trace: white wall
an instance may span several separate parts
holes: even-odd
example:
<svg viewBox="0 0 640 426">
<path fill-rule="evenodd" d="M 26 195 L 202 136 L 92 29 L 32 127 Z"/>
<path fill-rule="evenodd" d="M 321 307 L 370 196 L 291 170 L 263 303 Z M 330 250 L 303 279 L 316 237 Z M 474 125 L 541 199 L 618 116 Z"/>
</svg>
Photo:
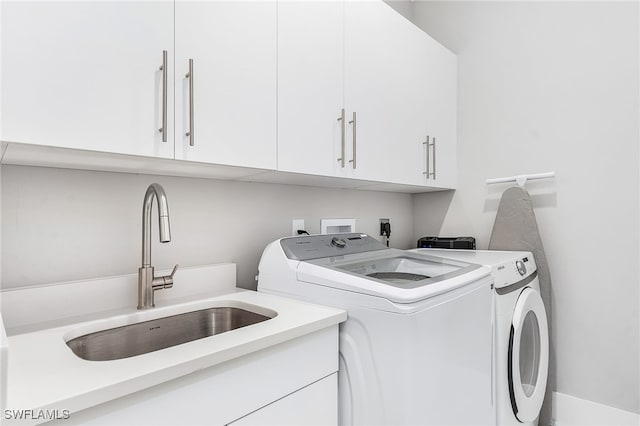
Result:
<svg viewBox="0 0 640 426">
<path fill-rule="evenodd" d="M 412 22 L 413 18 L 413 10 L 414 0 L 384 0 L 385 4 L 386 3 L 399 13 Z"/>
<path fill-rule="evenodd" d="M 633 412 L 640 412 L 639 377 L 639 172 L 639 39 L 637 2 L 424 2 L 414 4 L 414 20 L 427 32 L 458 54 L 458 127 L 459 189 L 454 193 L 423 194 L 414 198 L 414 223 L 416 235 L 476 235 L 479 248 L 486 248 L 501 193 L 507 186 L 487 187 L 483 182 L 488 178 L 555 170 L 556 180 L 532 182 L 529 186 L 552 275 L 555 328 L 552 332 L 557 356 L 557 391 Z"/>
<path fill-rule="evenodd" d="M 256 288 L 254 279 L 262 251 L 269 241 L 291 234 L 291 219 L 305 219 L 307 230 L 312 233 L 320 232 L 320 218 L 356 218 L 356 231 L 378 235 L 380 218 L 390 218 L 392 225 L 391 245 L 406 248 L 413 245 L 411 195 L 379 192 L 316 188 L 297 186 L 70 170 L 4 165 L 1 170 L 2 264 L 2 289 L 96 277 L 135 273 L 141 262 L 141 232 L 142 202 L 147 186 L 154 181 L 160 183 L 167 193 L 171 221 L 172 241 L 166 244 L 158 243 L 157 210 L 153 207 L 152 264 L 158 268 L 168 268 L 176 263 L 187 266 L 231 261 L 238 264 L 238 285 L 247 288 Z"/>
</svg>

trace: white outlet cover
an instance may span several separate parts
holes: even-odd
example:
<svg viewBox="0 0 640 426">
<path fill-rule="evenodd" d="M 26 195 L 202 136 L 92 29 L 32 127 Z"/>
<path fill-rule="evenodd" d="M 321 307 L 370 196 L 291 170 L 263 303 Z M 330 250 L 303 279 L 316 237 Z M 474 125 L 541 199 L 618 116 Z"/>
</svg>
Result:
<svg viewBox="0 0 640 426">
<path fill-rule="evenodd" d="M 304 230 L 305 228 L 305 223 L 304 219 L 292 219 L 292 228 L 291 235 L 293 236 L 297 236 L 297 230 Z"/>
<path fill-rule="evenodd" d="M 321 234 L 346 233 L 351 233 L 355 232 L 355 219 L 321 219 Z"/>
</svg>

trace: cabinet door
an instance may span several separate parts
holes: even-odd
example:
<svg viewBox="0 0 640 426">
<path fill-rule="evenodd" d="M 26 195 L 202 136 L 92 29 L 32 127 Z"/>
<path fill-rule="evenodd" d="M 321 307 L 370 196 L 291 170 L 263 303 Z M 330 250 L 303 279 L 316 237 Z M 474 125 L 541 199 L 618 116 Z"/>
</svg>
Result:
<svg viewBox="0 0 640 426">
<path fill-rule="evenodd" d="M 278 3 L 278 170 L 331 176 L 341 174 L 346 168 L 339 159 L 342 155 L 341 122 L 337 120 L 343 106 L 343 55 L 344 3 L 340 1 L 317 2 L 289 1 Z"/>
<path fill-rule="evenodd" d="M 176 91 L 176 158 L 211 163 L 271 169 L 276 168 L 276 1 L 180 1 L 175 3 Z M 189 79 L 185 77 L 189 71 L 189 59 L 193 59 L 193 99 L 190 98 Z M 188 132 L 193 133 L 193 147 L 189 142 Z M 193 114 L 194 127 L 190 129 L 190 114 Z M 190 102 L 194 105 L 191 111 Z"/>
<path fill-rule="evenodd" d="M 430 122 L 434 120 L 430 115 L 429 107 L 433 100 L 434 95 L 430 82 L 429 75 L 434 59 L 430 54 L 429 47 L 434 41 L 420 29 L 412 24 L 406 22 L 402 31 L 398 33 L 398 43 L 403 46 L 404 56 L 401 60 L 402 66 L 402 81 L 410 82 L 410 86 L 402 93 L 404 100 L 396 113 L 402 129 L 403 139 L 397 141 L 403 157 L 401 163 L 405 165 L 404 183 L 424 186 L 426 178 L 426 170 L 427 138 Z"/>
<path fill-rule="evenodd" d="M 1 140 L 111 152 L 172 158 L 174 154 L 172 108 L 168 112 L 168 142 L 162 142 L 159 130 L 162 126 L 162 89 L 163 73 L 160 69 L 164 50 L 168 50 L 168 63 L 172 64 L 173 36 L 173 4 L 169 2 L 55 2 L 3 1 L 1 28 L 2 73 Z M 168 87 L 167 107 L 173 104 L 172 90 Z M 167 79 L 172 82 L 172 69 L 169 65 Z"/>
<path fill-rule="evenodd" d="M 336 425 L 338 414 L 338 394 L 337 372 L 268 405 L 229 424 L 234 426 L 247 425 L 259 425 L 263 426 L 270 425 L 278 426 L 289 425 Z"/>
<path fill-rule="evenodd" d="M 407 140 L 413 153 L 407 160 L 407 183 L 455 189 L 457 172 L 456 157 L 456 93 L 457 77 L 456 56 L 417 27 L 411 25 L 407 27 L 407 52 L 411 54 L 406 62 L 405 80 L 412 82 L 413 90 L 408 93 L 402 114 L 407 133 Z"/>
<path fill-rule="evenodd" d="M 420 54 L 416 40 L 416 28 L 380 0 L 363 2 L 346 2 L 345 9 L 345 100 L 351 120 L 353 111 L 357 113 L 356 141 L 354 145 L 357 162 L 357 175 L 362 178 L 397 183 L 421 183 L 421 170 L 419 150 L 422 137 L 416 129 L 424 123 L 423 108 L 416 108 L 415 98 L 422 100 L 416 87 L 421 78 L 414 65 L 419 59 L 416 55 Z M 352 138 L 351 127 L 348 135 Z"/>
<path fill-rule="evenodd" d="M 435 146 L 430 148 L 429 168 L 430 172 L 435 172 L 435 176 L 430 176 L 425 181 L 425 185 L 449 188 L 455 188 L 457 184 L 457 132 L 456 128 L 457 102 L 457 59 L 454 54 L 431 38 L 427 36 L 430 41 L 427 45 L 430 62 L 426 79 L 428 86 L 429 97 L 428 108 L 428 133 L 432 142 L 435 137 Z"/>
</svg>

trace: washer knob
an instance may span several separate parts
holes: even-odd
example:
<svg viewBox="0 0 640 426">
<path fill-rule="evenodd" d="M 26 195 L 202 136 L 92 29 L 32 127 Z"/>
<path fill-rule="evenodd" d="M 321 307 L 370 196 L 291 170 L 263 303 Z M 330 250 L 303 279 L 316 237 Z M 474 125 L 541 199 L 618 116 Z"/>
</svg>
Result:
<svg viewBox="0 0 640 426">
<path fill-rule="evenodd" d="M 516 266 L 518 271 L 521 276 L 523 276 L 526 274 L 527 270 L 526 271 L 526 266 L 523 261 L 518 260 L 517 262 L 516 260 Z"/>
<path fill-rule="evenodd" d="M 331 243 L 334 246 L 338 248 L 344 248 L 346 245 L 346 241 L 343 239 L 337 237 L 333 237 Z"/>
</svg>

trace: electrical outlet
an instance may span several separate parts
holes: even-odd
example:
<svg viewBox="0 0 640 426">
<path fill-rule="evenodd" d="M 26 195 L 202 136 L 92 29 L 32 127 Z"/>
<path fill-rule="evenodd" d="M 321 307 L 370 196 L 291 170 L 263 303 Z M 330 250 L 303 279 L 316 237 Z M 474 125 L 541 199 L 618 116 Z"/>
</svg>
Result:
<svg viewBox="0 0 640 426">
<path fill-rule="evenodd" d="M 298 235 L 297 231 L 300 230 L 304 230 L 305 228 L 305 223 L 304 219 L 292 219 L 292 231 L 291 235 L 296 236 Z"/>
<path fill-rule="evenodd" d="M 380 236 L 384 235 L 384 225 L 390 223 L 390 220 L 387 218 L 381 218 L 379 219 L 380 227 Z"/>
</svg>

